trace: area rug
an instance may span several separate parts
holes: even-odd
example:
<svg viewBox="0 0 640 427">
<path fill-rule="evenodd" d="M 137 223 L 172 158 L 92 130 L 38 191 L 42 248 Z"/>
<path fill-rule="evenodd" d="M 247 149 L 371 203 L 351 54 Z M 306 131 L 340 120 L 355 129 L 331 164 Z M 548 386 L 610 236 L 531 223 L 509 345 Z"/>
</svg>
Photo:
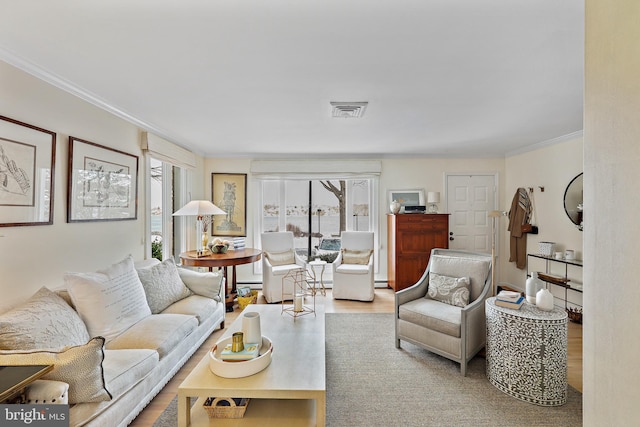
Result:
<svg viewBox="0 0 640 427">
<path fill-rule="evenodd" d="M 458 364 L 403 341 L 401 349 L 395 349 L 393 314 L 354 314 L 332 313 L 326 315 L 327 426 L 334 427 L 359 426 L 493 426 L 523 427 L 540 426 L 582 426 L 582 394 L 569 386 L 567 404 L 557 407 L 543 407 L 522 402 L 503 393 L 489 383 L 485 373 L 486 360 L 481 357 L 474 358 L 468 366 L 466 377 L 461 376 Z M 175 398 L 153 426 L 158 427 L 176 427 L 177 402 Z"/>
</svg>

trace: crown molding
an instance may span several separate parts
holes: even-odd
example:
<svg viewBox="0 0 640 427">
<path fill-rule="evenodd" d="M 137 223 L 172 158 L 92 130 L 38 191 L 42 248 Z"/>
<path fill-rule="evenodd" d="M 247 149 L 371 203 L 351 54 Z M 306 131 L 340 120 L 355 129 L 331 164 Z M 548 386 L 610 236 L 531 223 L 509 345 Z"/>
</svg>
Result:
<svg viewBox="0 0 640 427">
<path fill-rule="evenodd" d="M 515 150 L 505 153 L 505 158 L 513 156 L 540 149 L 549 146 L 557 144 L 568 141 L 573 139 L 582 138 L 584 133 L 583 130 L 581 130 L 540 142 Z"/>
</svg>

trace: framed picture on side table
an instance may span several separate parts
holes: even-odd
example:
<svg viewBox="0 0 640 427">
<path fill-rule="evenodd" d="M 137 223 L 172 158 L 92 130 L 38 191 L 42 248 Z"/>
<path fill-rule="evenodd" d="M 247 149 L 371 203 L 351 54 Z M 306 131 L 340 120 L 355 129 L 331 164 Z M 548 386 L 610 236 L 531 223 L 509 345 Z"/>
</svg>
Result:
<svg viewBox="0 0 640 427">
<path fill-rule="evenodd" d="M 212 173 L 211 187 L 212 189 L 212 202 L 226 212 L 226 215 L 214 215 L 213 220 L 212 235 L 229 236 L 246 236 L 246 204 L 247 174 L 219 173 Z"/>
<path fill-rule="evenodd" d="M 0 115 L 0 227 L 40 225 L 53 225 L 54 175 L 56 140 L 56 133 Z"/>
<path fill-rule="evenodd" d="M 138 157 L 134 155 L 74 137 L 69 137 L 68 197 L 67 222 L 108 221 L 133 220 L 137 219 L 137 201 Z"/>
</svg>

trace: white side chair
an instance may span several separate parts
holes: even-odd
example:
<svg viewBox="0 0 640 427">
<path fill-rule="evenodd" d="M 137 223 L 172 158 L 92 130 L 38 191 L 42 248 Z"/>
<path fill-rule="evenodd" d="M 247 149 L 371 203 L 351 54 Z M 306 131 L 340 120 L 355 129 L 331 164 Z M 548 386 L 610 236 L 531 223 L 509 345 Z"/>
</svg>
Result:
<svg viewBox="0 0 640 427">
<path fill-rule="evenodd" d="M 375 296 L 374 287 L 374 258 L 373 254 L 374 248 L 374 232 L 355 231 L 349 232 L 345 231 L 341 233 L 341 250 L 333 265 L 333 298 L 364 301 L 373 301 Z"/>
<path fill-rule="evenodd" d="M 295 253 L 293 234 L 292 232 L 267 232 L 261 234 L 262 256 L 262 274 L 263 278 L 262 291 L 265 298 L 268 303 L 281 302 L 283 299 L 282 278 L 290 271 L 301 268 L 305 268 L 304 264 Z M 292 289 L 285 289 L 285 294 L 289 295 L 293 295 L 293 282 L 286 284 Z"/>
</svg>

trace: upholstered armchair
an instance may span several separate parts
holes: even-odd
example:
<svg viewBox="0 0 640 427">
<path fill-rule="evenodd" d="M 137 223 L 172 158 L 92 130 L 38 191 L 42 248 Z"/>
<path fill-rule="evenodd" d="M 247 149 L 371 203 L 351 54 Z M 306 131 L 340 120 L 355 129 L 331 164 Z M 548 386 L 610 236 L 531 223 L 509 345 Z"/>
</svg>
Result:
<svg viewBox="0 0 640 427">
<path fill-rule="evenodd" d="M 466 375 L 467 363 L 485 346 L 486 338 L 485 299 L 491 296 L 492 283 L 491 272 L 491 255 L 444 249 L 433 249 L 425 272 L 417 284 L 395 293 L 395 331 L 396 347 L 399 349 L 403 340 L 414 344 L 459 363 L 462 375 Z"/>
<path fill-rule="evenodd" d="M 373 301 L 375 296 L 374 289 L 374 264 L 373 260 L 374 242 L 374 232 L 354 231 L 349 232 L 345 231 L 341 233 L 341 250 L 333 264 L 333 289 L 332 293 L 334 299 L 343 299 L 365 301 Z"/>
<path fill-rule="evenodd" d="M 305 268 L 305 264 L 295 253 L 293 232 L 267 232 L 261 234 L 261 242 L 263 254 L 262 259 L 262 270 L 263 280 L 262 289 L 264 297 L 268 303 L 279 302 L 283 300 L 282 278 L 290 271 L 300 268 Z M 293 295 L 293 282 L 288 281 L 284 284 L 292 289 L 285 289 L 285 295 Z"/>
</svg>

